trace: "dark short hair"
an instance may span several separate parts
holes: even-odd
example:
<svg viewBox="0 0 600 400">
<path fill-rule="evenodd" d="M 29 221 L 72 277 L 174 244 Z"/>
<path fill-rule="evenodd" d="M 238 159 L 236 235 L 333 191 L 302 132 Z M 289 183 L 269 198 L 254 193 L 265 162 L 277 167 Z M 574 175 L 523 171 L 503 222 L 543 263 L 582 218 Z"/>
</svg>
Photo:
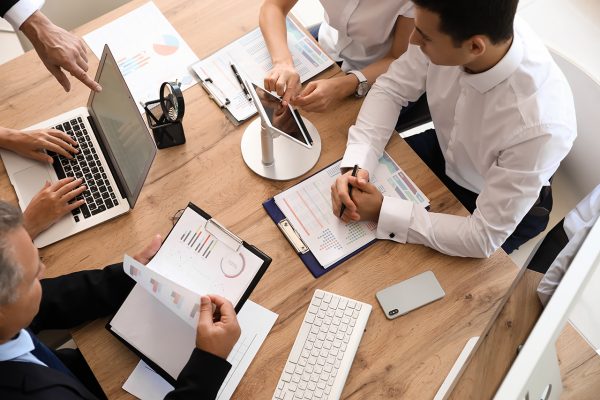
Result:
<svg viewBox="0 0 600 400">
<path fill-rule="evenodd" d="M 16 299 L 16 289 L 22 278 L 22 271 L 20 267 L 16 262 L 12 249 L 7 244 L 6 237 L 8 234 L 22 225 L 22 215 L 19 209 L 1 200 L 0 201 L 0 305 L 11 303 Z"/>
<path fill-rule="evenodd" d="M 414 4 L 439 15 L 440 21 L 440 30 L 449 35 L 457 45 L 476 35 L 485 35 L 495 44 L 501 43 L 513 37 L 513 23 L 519 0 L 413 0 Z"/>
</svg>

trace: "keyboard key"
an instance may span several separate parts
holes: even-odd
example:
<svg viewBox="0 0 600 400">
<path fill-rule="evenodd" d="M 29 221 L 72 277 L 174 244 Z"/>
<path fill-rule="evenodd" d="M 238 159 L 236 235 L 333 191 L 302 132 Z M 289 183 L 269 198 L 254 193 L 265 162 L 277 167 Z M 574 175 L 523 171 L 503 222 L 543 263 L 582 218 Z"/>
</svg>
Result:
<svg viewBox="0 0 600 400">
<path fill-rule="evenodd" d="M 89 218 L 91 215 L 91 213 L 88 208 L 86 204 L 83 204 L 80 208 L 84 217 L 85 218 Z"/>
</svg>

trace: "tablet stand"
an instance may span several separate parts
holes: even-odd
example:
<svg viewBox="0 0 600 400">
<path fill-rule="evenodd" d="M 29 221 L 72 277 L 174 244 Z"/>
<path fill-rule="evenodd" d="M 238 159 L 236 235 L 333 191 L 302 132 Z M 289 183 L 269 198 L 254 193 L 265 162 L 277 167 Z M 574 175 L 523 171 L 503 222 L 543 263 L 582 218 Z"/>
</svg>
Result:
<svg viewBox="0 0 600 400">
<path fill-rule="evenodd" d="M 257 174 L 269 179 L 282 181 L 296 178 L 306 173 L 315 165 L 319 158 L 321 150 L 321 140 L 318 131 L 310 121 L 302 117 L 305 126 L 313 141 L 312 148 L 305 147 L 285 137 L 279 137 L 280 134 L 269 128 L 259 116 L 246 129 L 242 138 L 241 145 L 242 155 L 247 166 Z"/>
</svg>

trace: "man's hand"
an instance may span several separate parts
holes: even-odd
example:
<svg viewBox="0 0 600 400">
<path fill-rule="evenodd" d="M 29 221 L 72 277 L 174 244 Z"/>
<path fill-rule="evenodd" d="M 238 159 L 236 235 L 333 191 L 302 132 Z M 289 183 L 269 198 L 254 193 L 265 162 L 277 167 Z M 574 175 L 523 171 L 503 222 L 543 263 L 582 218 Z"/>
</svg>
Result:
<svg viewBox="0 0 600 400">
<path fill-rule="evenodd" d="M 196 344 L 197 348 L 217 356 L 225 360 L 240 337 L 241 331 L 233 305 L 223 297 L 215 295 L 201 297 L 200 315 L 197 330 Z M 219 321 L 213 321 L 213 302 L 216 307 L 215 310 L 220 316 Z"/>
<path fill-rule="evenodd" d="M 148 264 L 150 261 L 158 251 L 162 243 L 162 239 L 161 235 L 157 234 L 152 238 L 150 243 L 142 250 L 138 253 L 133 256 L 134 259 L 144 265 Z"/>
<path fill-rule="evenodd" d="M 345 204 L 345 210 L 341 217 L 344 222 L 367 220 L 377 221 L 383 200 L 383 196 L 374 185 L 368 183 L 369 177 L 368 171 L 359 168 L 356 178 L 352 176 L 352 171 L 350 170 L 337 178 L 331 188 L 332 207 L 334 215 L 339 216 L 342 204 Z M 348 185 L 353 186 L 352 197 L 349 194 Z"/>
<path fill-rule="evenodd" d="M 79 144 L 67 134 L 61 131 L 54 129 L 43 129 L 26 132 L 10 129 L 1 128 L 0 131 L 0 146 L 25 157 L 44 162 L 52 163 L 53 159 L 43 151 L 49 150 L 62 155 L 70 159 L 74 158 L 71 153 L 76 154 L 80 151 L 74 147 Z"/>
<path fill-rule="evenodd" d="M 283 105 L 286 106 L 290 103 L 291 99 L 297 95 L 301 91 L 300 77 L 293 65 L 281 63 L 274 65 L 272 70 L 267 73 L 264 80 L 264 86 L 267 91 L 276 91 L 278 95 L 282 98 Z"/>
<path fill-rule="evenodd" d="M 292 105 L 299 107 L 306 111 L 313 112 L 323 112 L 327 111 L 329 106 L 333 101 L 343 97 L 334 79 L 323 79 L 321 80 L 313 81 L 309 83 L 300 94 L 291 100 Z"/>
<path fill-rule="evenodd" d="M 86 187 L 82 185 L 82 179 L 65 178 L 54 183 L 47 182 L 40 192 L 34 196 L 23 214 L 24 221 L 23 225 L 28 232 L 33 239 L 59 219 L 70 212 L 74 209 L 84 204 L 84 200 L 80 200 L 69 203 L 86 190 Z"/>
<path fill-rule="evenodd" d="M 46 67 L 63 87 L 66 92 L 70 91 L 71 85 L 69 79 L 65 74 L 63 69 L 79 80 L 91 89 L 98 92 L 102 90 L 100 85 L 87 75 L 88 67 L 87 51 L 82 39 L 53 24 L 42 12 L 36 11 L 22 24 L 20 28 L 30 41 Z"/>
</svg>

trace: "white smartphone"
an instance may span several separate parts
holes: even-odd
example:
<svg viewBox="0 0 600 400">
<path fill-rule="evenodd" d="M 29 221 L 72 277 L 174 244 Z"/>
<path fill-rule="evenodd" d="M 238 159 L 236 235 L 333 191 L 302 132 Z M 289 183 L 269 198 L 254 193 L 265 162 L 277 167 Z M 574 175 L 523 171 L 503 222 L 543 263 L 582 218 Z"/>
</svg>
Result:
<svg viewBox="0 0 600 400">
<path fill-rule="evenodd" d="M 253 83 L 249 84 L 245 84 L 249 90 L 261 117 L 267 124 L 272 129 L 283 135 L 289 139 L 305 147 L 312 148 L 313 141 L 304 124 L 302 118 L 297 110 L 293 108 L 289 105 L 285 107 L 283 106 L 280 98 L 270 93 Z"/>
<path fill-rule="evenodd" d="M 385 315 L 389 319 L 394 319 L 411 311 L 444 297 L 445 293 L 432 271 L 427 271 L 401 282 L 377 292 L 376 297 Z"/>
</svg>

